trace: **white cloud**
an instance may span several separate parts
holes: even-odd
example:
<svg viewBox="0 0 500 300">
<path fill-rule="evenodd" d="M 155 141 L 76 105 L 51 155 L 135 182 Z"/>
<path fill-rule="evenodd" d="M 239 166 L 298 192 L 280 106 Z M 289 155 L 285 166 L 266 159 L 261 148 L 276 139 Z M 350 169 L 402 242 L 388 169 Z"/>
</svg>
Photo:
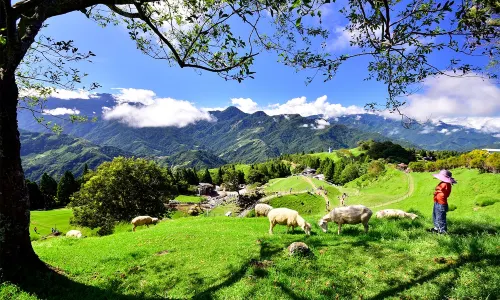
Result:
<svg viewBox="0 0 500 300">
<path fill-rule="evenodd" d="M 47 97 L 51 97 L 63 100 L 79 99 L 83 99 L 87 100 L 93 98 L 99 98 L 95 93 L 91 93 L 88 91 L 80 89 L 81 90 L 72 90 L 58 89 L 54 89 L 54 91 Z M 40 95 L 39 91 L 35 89 L 29 89 L 27 90 L 20 90 L 19 95 L 20 98 L 27 97 L 39 97 Z"/>
<path fill-rule="evenodd" d="M 301 97 L 292 99 L 283 104 L 273 104 L 263 111 L 269 115 L 295 114 L 299 114 L 303 116 L 322 115 L 328 118 L 340 116 L 349 114 L 366 113 L 364 109 L 353 105 L 354 106 L 345 107 L 341 104 L 336 104 L 327 102 L 327 96 L 325 95 L 318 98 L 314 101 L 308 102 L 306 97 Z"/>
<path fill-rule="evenodd" d="M 421 134 L 428 134 L 433 132 L 434 130 L 435 129 L 431 126 L 424 126 L 422 131 L 418 132 Z"/>
<path fill-rule="evenodd" d="M 358 115 L 357 115 L 355 119 L 356 120 L 358 121 L 361 120 L 362 116 Z"/>
<path fill-rule="evenodd" d="M 96 95 L 89 92 L 90 91 L 80 90 L 76 91 L 60 89 L 56 89 L 54 93 L 50 95 L 55 98 L 67 100 L 72 99 L 88 99 L 97 97 Z"/>
<path fill-rule="evenodd" d="M 325 127 L 331 124 L 327 121 L 323 119 L 317 119 L 316 121 L 315 119 L 316 125 L 317 123 L 316 127 L 313 128 L 317 129 L 322 129 L 327 128 Z"/>
<path fill-rule="evenodd" d="M 488 133 L 500 133 L 500 117 L 461 117 L 459 118 L 442 118 L 443 122 L 453 125 L 458 125 L 467 127 L 482 131 Z M 458 129 L 454 129 L 451 131 L 458 131 Z"/>
<path fill-rule="evenodd" d="M 429 78 L 425 80 L 423 93 L 408 96 L 407 100 L 408 104 L 402 109 L 402 112 L 413 118 L 422 121 L 430 119 L 436 122 L 439 120 L 449 124 L 463 126 L 480 130 L 486 132 L 500 132 L 500 88 L 490 80 L 477 77 L 472 77 L 454 78 L 444 75 L 433 78 Z"/>
<path fill-rule="evenodd" d="M 442 129 L 438 132 L 446 135 L 450 135 L 451 133 L 448 129 L 444 128 Z"/>
<path fill-rule="evenodd" d="M 150 90 L 130 88 L 114 88 L 115 90 L 119 90 L 119 94 L 113 95 L 116 101 L 120 103 L 125 103 L 132 102 L 141 103 L 145 105 L 149 105 L 154 103 L 154 99 L 156 98 L 156 94 Z"/>
<path fill-rule="evenodd" d="M 430 118 L 434 119 L 438 118 L 442 119 L 446 117 L 485 117 L 500 116 L 500 88 L 491 81 L 475 77 L 453 78 L 444 75 L 433 78 L 428 78 L 424 83 L 424 93 L 420 94 L 415 94 L 408 97 L 409 104 L 402 111 L 415 118 L 422 119 Z"/>
<path fill-rule="evenodd" d="M 258 104 L 251 99 L 249 98 L 232 98 L 231 101 L 232 104 L 242 111 L 246 113 L 253 113 L 259 110 L 258 108 Z"/>
<path fill-rule="evenodd" d="M 300 126 L 306 128 L 309 127 L 309 124 L 304 124 Z"/>
<path fill-rule="evenodd" d="M 214 119 L 208 112 L 198 109 L 191 102 L 169 98 L 156 98 L 151 104 L 138 107 L 126 103 L 122 103 L 112 108 L 103 108 L 103 118 L 106 120 L 117 120 L 132 127 L 166 127 L 170 126 L 179 127 L 183 127 L 198 121 L 214 121 Z"/>
<path fill-rule="evenodd" d="M 80 111 L 76 109 L 72 109 L 61 107 L 53 109 L 45 109 L 43 110 L 43 114 L 51 115 L 55 116 L 60 115 L 76 115 L 80 114 Z"/>
</svg>

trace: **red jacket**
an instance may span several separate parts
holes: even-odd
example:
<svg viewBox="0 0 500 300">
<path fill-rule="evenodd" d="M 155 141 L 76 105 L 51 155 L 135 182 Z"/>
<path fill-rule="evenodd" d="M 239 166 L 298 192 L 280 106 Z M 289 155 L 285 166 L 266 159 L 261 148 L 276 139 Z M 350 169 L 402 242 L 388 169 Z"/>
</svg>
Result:
<svg viewBox="0 0 500 300">
<path fill-rule="evenodd" d="M 452 183 L 440 182 L 436 188 L 435 187 L 434 198 L 434 202 L 445 205 L 448 205 L 447 200 L 451 192 L 452 188 Z"/>
</svg>

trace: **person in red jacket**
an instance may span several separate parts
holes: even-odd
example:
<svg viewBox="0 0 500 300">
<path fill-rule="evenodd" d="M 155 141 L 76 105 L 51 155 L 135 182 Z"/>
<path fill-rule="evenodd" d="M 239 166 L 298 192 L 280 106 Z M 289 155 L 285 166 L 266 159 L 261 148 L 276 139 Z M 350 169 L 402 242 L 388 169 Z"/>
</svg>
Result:
<svg viewBox="0 0 500 300">
<path fill-rule="evenodd" d="M 447 226 L 446 215 L 448 211 L 448 202 L 447 200 L 451 193 L 452 189 L 452 184 L 456 184 L 457 182 L 452 176 L 451 172 L 447 170 L 442 170 L 437 174 L 432 175 L 436 178 L 440 180 L 440 183 L 436 186 L 434 194 L 434 198 L 433 219 L 434 227 L 429 231 L 433 232 L 437 232 L 443 234 L 447 234 Z"/>
</svg>

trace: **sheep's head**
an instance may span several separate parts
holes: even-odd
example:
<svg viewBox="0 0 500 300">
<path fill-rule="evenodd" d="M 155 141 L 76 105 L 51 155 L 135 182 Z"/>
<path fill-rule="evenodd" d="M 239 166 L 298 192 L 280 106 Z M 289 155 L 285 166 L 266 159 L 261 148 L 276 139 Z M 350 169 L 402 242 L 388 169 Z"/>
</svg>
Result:
<svg viewBox="0 0 500 300">
<path fill-rule="evenodd" d="M 323 232 L 325 232 L 326 233 L 328 229 L 328 222 L 323 219 L 320 219 L 319 223 L 317 224 L 322 228 Z"/>
<path fill-rule="evenodd" d="M 306 222 L 303 229 L 307 235 L 310 235 L 311 233 L 311 224 Z"/>
<path fill-rule="evenodd" d="M 413 220 L 417 218 L 418 216 L 418 215 L 411 213 L 408 214 L 411 219 Z"/>
<path fill-rule="evenodd" d="M 152 218 L 152 223 L 155 224 L 160 220 L 157 218 Z"/>
</svg>

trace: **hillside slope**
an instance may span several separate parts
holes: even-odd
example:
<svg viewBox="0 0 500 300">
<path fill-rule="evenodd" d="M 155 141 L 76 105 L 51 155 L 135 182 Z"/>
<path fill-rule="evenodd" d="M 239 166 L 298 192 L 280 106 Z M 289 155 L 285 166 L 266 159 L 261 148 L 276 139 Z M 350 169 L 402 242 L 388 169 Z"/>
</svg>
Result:
<svg viewBox="0 0 500 300">
<path fill-rule="evenodd" d="M 342 125 L 318 126 L 315 121 L 296 115 L 269 116 L 262 112 L 247 114 L 234 107 L 230 107 L 223 111 L 216 111 L 210 112 L 217 121 L 212 122 L 202 121 L 182 128 L 174 127 L 160 127 L 138 128 L 130 127 L 118 121 L 109 121 L 101 120 L 90 123 L 66 123 L 62 124 L 65 133 L 75 136 L 84 138 L 96 144 L 117 147 L 139 156 L 155 157 L 160 156 L 170 156 L 187 150 L 200 150 L 209 152 L 227 162 L 256 162 L 266 160 L 284 153 L 311 152 L 326 151 L 330 146 L 334 149 L 355 147 L 358 141 L 370 139 L 383 140 L 387 139 L 376 133 L 368 133 Z M 44 130 L 41 126 L 34 121 L 32 116 L 25 113 L 19 113 L 19 123 L 21 128 L 34 131 Z M 47 120 L 52 119 L 46 115 Z"/>
<path fill-rule="evenodd" d="M 26 178 L 37 182 L 45 172 L 57 179 L 67 170 L 72 171 L 75 176 L 80 176 L 83 171 L 84 165 L 88 164 L 89 168 L 93 169 L 105 161 L 111 161 L 114 157 L 121 156 L 132 156 L 132 154 L 115 147 L 107 146 L 98 146 L 86 140 L 69 136 L 63 134 L 59 135 L 44 133 L 36 133 L 25 131 L 21 131 L 21 148 L 22 164 Z"/>
</svg>

